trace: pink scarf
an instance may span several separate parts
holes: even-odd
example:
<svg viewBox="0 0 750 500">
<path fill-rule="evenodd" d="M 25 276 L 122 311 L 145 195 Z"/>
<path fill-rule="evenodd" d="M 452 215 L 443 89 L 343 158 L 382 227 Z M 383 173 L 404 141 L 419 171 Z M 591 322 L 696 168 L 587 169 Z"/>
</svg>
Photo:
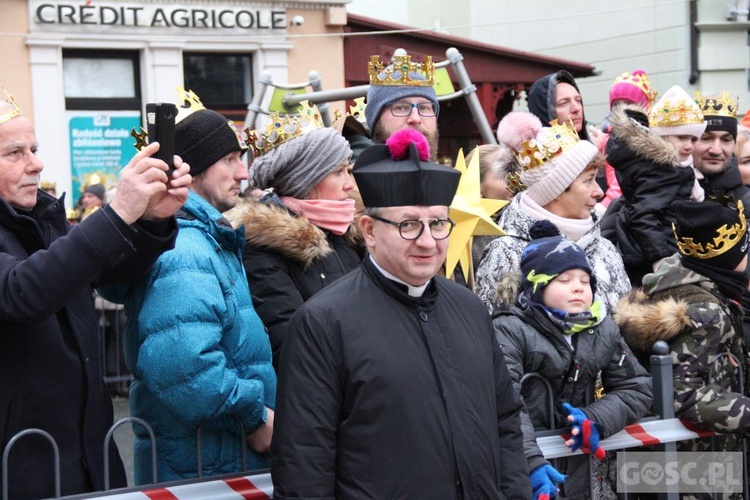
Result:
<svg viewBox="0 0 750 500">
<path fill-rule="evenodd" d="M 355 203 L 353 199 L 341 200 L 325 200 L 321 199 L 309 200 L 302 200 L 295 198 L 281 195 L 280 199 L 291 211 L 298 215 L 305 215 L 311 223 L 323 229 L 328 230 L 337 235 L 343 235 L 347 230 L 354 219 L 355 211 Z"/>
</svg>

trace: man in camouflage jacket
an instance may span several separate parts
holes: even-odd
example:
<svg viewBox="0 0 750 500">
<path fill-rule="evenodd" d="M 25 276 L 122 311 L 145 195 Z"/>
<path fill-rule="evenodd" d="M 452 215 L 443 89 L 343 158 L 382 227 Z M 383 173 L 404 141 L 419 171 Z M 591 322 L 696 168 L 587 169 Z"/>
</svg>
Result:
<svg viewBox="0 0 750 500">
<path fill-rule="evenodd" d="M 711 430 L 724 433 L 743 433 L 750 428 L 750 398 L 739 392 L 739 364 L 747 368 L 748 361 L 742 338 L 742 313 L 737 300 L 747 286 L 747 229 L 741 202 L 731 209 L 712 202 L 679 202 L 675 206 L 687 204 L 696 208 L 679 208 L 677 227 L 679 253 L 660 261 L 654 272 L 645 276 L 642 287 L 620 301 L 614 318 L 624 337 L 634 351 L 650 355 L 654 342 L 660 340 L 667 341 L 673 361 L 675 410 L 677 416 Z M 712 229 L 694 230 L 699 224 L 709 224 Z M 732 234 L 731 238 L 717 244 L 722 234 Z M 735 445 L 725 442 L 725 449 L 732 449 Z M 735 219 L 722 218 L 722 213 Z M 693 228 L 687 228 L 689 218 Z"/>
</svg>

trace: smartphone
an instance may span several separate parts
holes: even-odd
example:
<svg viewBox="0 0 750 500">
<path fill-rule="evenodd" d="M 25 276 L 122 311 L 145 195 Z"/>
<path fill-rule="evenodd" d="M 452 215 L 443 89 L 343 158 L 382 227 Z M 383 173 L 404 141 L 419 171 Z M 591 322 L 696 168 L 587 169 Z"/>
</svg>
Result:
<svg viewBox="0 0 750 500">
<path fill-rule="evenodd" d="M 173 160 L 175 148 L 175 119 L 177 112 L 176 105 L 171 103 L 147 103 L 146 108 L 146 112 L 147 130 L 149 142 L 158 142 L 160 146 L 158 152 L 152 156 L 165 162 L 169 168 L 167 173 L 170 178 L 174 169 Z"/>
</svg>

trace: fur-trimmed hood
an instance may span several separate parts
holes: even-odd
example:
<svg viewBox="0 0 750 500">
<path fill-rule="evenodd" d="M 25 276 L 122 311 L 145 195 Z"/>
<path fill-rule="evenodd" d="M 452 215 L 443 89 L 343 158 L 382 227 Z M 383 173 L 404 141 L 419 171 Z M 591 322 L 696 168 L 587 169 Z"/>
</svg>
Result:
<svg viewBox="0 0 750 500">
<path fill-rule="evenodd" d="M 620 300 L 613 317 L 627 343 L 634 349 L 646 352 L 650 352 L 655 342 L 660 340 L 668 341 L 676 336 L 686 328 L 692 326 L 692 322 L 688 314 L 688 302 L 670 297 L 658 300 L 648 296 L 642 289 L 635 289 Z"/>
<path fill-rule="evenodd" d="M 633 156 L 664 165 L 679 165 L 679 156 L 675 146 L 659 136 L 652 133 L 647 126 L 638 121 L 648 123 L 644 109 L 634 105 L 616 106 L 610 117 L 610 121 L 612 128 L 610 142 L 614 140 L 620 143 L 631 151 L 628 156 Z M 616 152 L 608 148 L 607 153 L 608 162 L 614 166 L 618 160 Z"/>
<path fill-rule="evenodd" d="M 313 224 L 304 216 L 296 216 L 286 208 L 272 203 L 263 203 L 252 200 L 244 200 L 234 208 L 224 214 L 234 227 L 244 226 L 246 240 L 250 244 L 271 249 L 290 259 L 300 262 L 304 267 L 308 266 L 315 260 L 333 253 L 325 232 Z M 364 248 L 364 241 L 358 228 L 358 220 L 356 217 L 343 237 L 355 249 Z"/>
<path fill-rule="evenodd" d="M 522 278 L 519 272 L 503 273 L 496 284 L 495 295 L 497 309 L 508 309 L 512 306 L 517 304 L 519 294 L 521 293 L 522 287 Z"/>
</svg>

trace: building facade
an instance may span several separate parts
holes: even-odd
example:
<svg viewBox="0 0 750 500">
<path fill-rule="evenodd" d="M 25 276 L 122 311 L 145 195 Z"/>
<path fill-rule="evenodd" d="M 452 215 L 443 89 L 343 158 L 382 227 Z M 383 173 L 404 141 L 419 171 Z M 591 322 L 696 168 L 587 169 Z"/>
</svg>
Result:
<svg viewBox="0 0 750 500">
<path fill-rule="evenodd" d="M 317 69 L 328 86 L 343 87 L 343 42 L 340 35 L 346 22 L 345 0 L 256 2 L 224 0 L 4 0 L 0 20 L 0 50 L 6 63 L 0 71 L 0 81 L 15 97 L 25 114 L 33 118 L 40 146 L 39 154 L 46 166 L 41 179 L 56 182 L 58 193 L 67 191 L 67 206 L 78 197 L 86 176 L 96 173 L 111 181 L 135 152 L 130 130 L 141 125 L 146 102 L 174 102 L 176 85 L 196 91 L 206 106 L 242 123 L 254 90 L 256 75 L 268 70 L 276 82 L 305 82 L 310 63 L 325 54 L 326 65 Z"/>
</svg>

